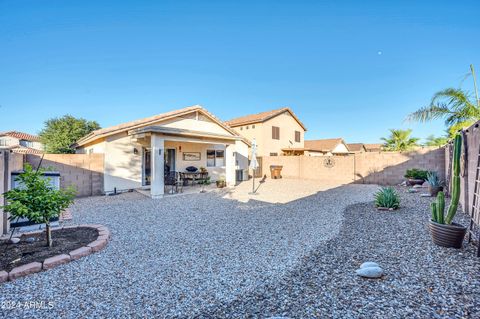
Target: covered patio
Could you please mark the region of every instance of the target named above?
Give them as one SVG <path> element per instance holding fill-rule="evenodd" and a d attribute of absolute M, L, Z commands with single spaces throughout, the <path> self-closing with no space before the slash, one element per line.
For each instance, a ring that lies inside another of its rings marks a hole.
<path fill-rule="evenodd" d="M 204 181 L 210 181 L 225 180 L 227 186 L 234 186 L 236 182 L 236 171 L 245 167 L 248 160 L 245 155 L 236 151 L 237 144 L 242 143 L 238 137 L 177 128 L 171 128 L 159 126 L 150 126 L 129 131 L 128 134 L 132 137 L 132 141 L 142 146 L 142 185 L 143 193 L 149 191 L 151 198 L 158 198 L 166 194 L 182 193 L 185 188 L 189 188 Z"/>

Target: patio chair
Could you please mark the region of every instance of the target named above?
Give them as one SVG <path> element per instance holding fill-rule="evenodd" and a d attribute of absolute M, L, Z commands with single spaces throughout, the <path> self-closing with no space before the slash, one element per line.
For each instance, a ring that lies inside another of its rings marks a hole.
<path fill-rule="evenodd" d="M 183 182 L 180 178 L 178 172 L 172 171 L 165 173 L 164 179 L 164 183 L 165 189 L 166 191 L 169 185 L 170 187 L 170 193 L 178 193 L 179 187 L 180 185 L 181 187 L 181 191 L 183 191 Z"/>

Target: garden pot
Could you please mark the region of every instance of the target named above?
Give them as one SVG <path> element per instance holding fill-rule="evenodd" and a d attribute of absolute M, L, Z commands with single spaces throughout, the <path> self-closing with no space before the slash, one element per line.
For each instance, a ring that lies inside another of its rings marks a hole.
<path fill-rule="evenodd" d="M 414 179 L 408 178 L 408 183 L 410 186 L 419 185 L 423 185 L 424 181 L 423 179 Z"/>
<path fill-rule="evenodd" d="M 429 184 L 428 188 L 430 195 L 430 196 L 435 197 L 437 196 L 438 192 L 443 191 L 443 187 L 439 186 L 430 186 Z"/>
<path fill-rule="evenodd" d="M 226 182 L 224 181 L 216 181 L 216 186 L 219 188 L 224 188 L 226 186 Z"/>
<path fill-rule="evenodd" d="M 440 224 L 430 220 L 429 228 L 432 239 L 435 244 L 440 246 L 452 248 L 461 248 L 463 241 L 467 228 L 461 225 L 454 223 L 450 225 Z"/>

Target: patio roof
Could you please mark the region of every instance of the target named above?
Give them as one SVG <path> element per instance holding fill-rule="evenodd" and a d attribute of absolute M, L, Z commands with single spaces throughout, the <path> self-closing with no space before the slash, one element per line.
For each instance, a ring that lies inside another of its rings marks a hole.
<path fill-rule="evenodd" d="M 148 126 L 128 131 L 128 134 L 134 136 L 139 136 L 143 137 L 149 134 L 156 133 L 172 137 L 179 137 L 184 138 L 186 137 L 195 139 L 195 142 L 203 142 L 208 143 L 213 141 L 211 140 L 219 140 L 225 142 L 231 142 L 242 140 L 242 138 L 238 136 L 225 135 L 221 134 L 207 133 L 202 131 L 198 131 L 185 129 L 174 128 L 159 126 Z"/>

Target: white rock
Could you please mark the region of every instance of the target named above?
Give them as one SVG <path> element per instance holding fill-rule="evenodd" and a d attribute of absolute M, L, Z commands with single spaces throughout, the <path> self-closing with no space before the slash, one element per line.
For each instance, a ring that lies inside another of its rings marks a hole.
<path fill-rule="evenodd" d="M 8 241 L 12 244 L 16 244 L 20 242 L 20 238 L 12 237 L 14 238 L 12 238 Z"/>
<path fill-rule="evenodd" d="M 360 266 L 360 268 L 377 267 L 380 267 L 379 264 L 378 264 L 374 262 L 368 261 L 363 263 Z"/>
<path fill-rule="evenodd" d="M 382 268 L 378 267 L 368 267 L 364 268 L 361 268 L 357 270 L 356 269 L 356 274 L 362 277 L 369 278 L 379 278 L 383 275 L 383 271 Z"/>

